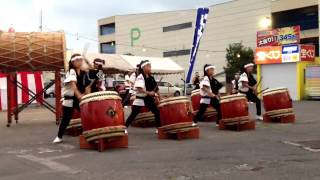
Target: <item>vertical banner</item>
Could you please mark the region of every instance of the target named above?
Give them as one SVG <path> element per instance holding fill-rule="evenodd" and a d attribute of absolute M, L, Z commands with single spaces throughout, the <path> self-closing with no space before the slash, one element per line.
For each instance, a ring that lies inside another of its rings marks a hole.
<path fill-rule="evenodd" d="M 195 61 L 196 61 L 196 57 L 197 53 L 200 43 L 201 38 L 203 34 L 204 30 L 207 20 L 209 12 L 209 8 L 199 8 L 197 11 L 197 16 L 195 30 L 193 44 L 190 57 L 188 74 L 187 75 L 186 79 L 186 83 L 190 83 L 192 73 Z"/>

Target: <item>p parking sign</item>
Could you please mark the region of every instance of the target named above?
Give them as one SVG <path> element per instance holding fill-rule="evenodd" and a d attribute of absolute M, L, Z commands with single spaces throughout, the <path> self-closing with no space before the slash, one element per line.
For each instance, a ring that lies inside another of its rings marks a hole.
<path fill-rule="evenodd" d="M 131 35 L 131 46 L 134 46 L 134 43 L 140 39 L 141 35 L 141 30 L 137 27 L 133 28 L 131 28 L 130 37 Z"/>

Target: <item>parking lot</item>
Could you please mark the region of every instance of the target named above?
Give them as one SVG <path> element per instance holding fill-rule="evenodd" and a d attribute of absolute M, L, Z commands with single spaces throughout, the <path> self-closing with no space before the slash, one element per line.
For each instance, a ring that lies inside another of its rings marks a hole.
<path fill-rule="evenodd" d="M 78 144 L 78 138 L 65 136 L 65 143 L 53 146 L 51 142 L 55 135 L 57 127 L 52 113 L 41 107 L 35 107 L 27 109 L 20 114 L 20 120 L 18 124 L 14 124 L 9 128 L 5 127 L 6 123 L 6 112 L 0 112 L 0 134 L 1 138 L 0 155 L 0 180 L 17 180 L 24 179 L 41 180 L 74 179 L 81 180 L 88 179 L 92 180 L 111 179 L 144 180 L 157 179 L 180 180 L 198 179 L 219 180 L 247 179 L 268 180 L 320 180 L 320 134 L 319 101 L 303 101 L 294 103 L 297 120 L 295 124 L 268 124 L 258 123 L 256 130 L 239 132 L 219 131 L 213 123 L 200 123 L 201 135 L 200 140 L 158 140 L 153 129 L 129 128 L 129 148 L 108 150 L 102 153 L 92 150 L 80 150 Z M 254 110 L 253 105 L 250 110 Z"/>

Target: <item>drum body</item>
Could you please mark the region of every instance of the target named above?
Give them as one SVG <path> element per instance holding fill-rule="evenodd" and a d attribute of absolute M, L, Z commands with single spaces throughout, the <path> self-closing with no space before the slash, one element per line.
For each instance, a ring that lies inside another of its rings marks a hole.
<path fill-rule="evenodd" d="M 191 110 L 191 104 L 190 100 L 186 97 L 180 96 L 182 97 L 177 97 L 169 98 L 161 100 L 159 105 L 160 115 L 161 125 L 163 126 L 180 123 L 191 123 L 193 120 L 193 118 Z"/>
<path fill-rule="evenodd" d="M 199 110 L 200 106 L 201 95 L 200 94 L 200 89 L 198 89 L 193 91 L 192 90 L 191 97 L 192 107 L 194 112 L 197 112 Z M 203 121 L 207 122 L 212 121 L 216 121 L 217 119 L 217 113 L 215 109 L 210 105 L 209 106 L 203 116 L 204 116 Z"/>
<path fill-rule="evenodd" d="M 90 138 L 93 136 L 99 136 L 103 134 L 111 132 L 114 133 L 115 131 L 123 133 L 124 127 L 124 112 L 122 106 L 121 99 L 116 92 L 108 91 L 98 92 L 89 94 L 83 97 L 80 104 L 81 112 L 80 110 L 81 115 L 81 119 L 84 133 L 84 136 L 90 136 Z M 109 129 L 104 128 L 112 128 L 112 131 Z M 111 127 L 118 127 L 114 128 Z"/>
<path fill-rule="evenodd" d="M 278 88 L 276 89 L 272 89 L 268 90 L 263 93 L 263 101 L 265 109 L 266 112 L 271 111 L 283 109 L 288 109 L 293 107 L 292 104 L 292 100 L 290 96 L 287 88 Z"/>
<path fill-rule="evenodd" d="M 221 109 L 221 115 L 223 120 L 228 119 L 236 119 L 240 117 L 248 117 L 249 114 L 248 109 L 248 103 L 246 98 L 245 95 L 229 95 L 231 96 L 227 96 L 221 97 L 220 103 Z"/>
<path fill-rule="evenodd" d="M 201 97 L 200 93 L 200 89 L 196 90 L 193 90 L 191 94 L 191 98 L 192 106 L 194 111 L 198 111 L 199 110 Z"/>
<path fill-rule="evenodd" d="M 10 33 L 4 32 L 0 34 L 0 54 L 2 54 L 0 61 L 0 69 L 7 67 L 3 70 L 10 71 L 32 71 L 36 70 L 43 71 L 47 71 L 64 68 L 65 50 L 65 38 L 64 33 L 58 32 L 32 32 L 28 33 L 24 32 L 20 32 Z"/>

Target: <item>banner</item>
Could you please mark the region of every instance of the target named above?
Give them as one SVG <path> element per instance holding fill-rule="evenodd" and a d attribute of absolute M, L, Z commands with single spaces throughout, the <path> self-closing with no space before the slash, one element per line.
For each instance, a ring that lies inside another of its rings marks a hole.
<path fill-rule="evenodd" d="M 300 26 L 294 26 L 292 27 L 278 28 L 278 29 L 262 31 L 258 31 L 257 34 L 257 47 L 268 46 L 278 46 L 290 44 L 299 44 L 300 42 Z"/>
<path fill-rule="evenodd" d="M 190 83 L 192 73 L 195 61 L 196 61 L 196 57 L 197 53 L 200 43 L 201 38 L 203 34 L 206 23 L 208 16 L 209 12 L 209 8 L 199 8 L 197 12 L 197 16 L 195 30 L 193 44 L 190 57 L 188 74 L 187 75 L 186 79 L 186 83 Z"/>
<path fill-rule="evenodd" d="M 301 45 L 301 52 L 300 57 L 301 55 L 301 61 L 314 61 L 315 59 L 316 54 L 315 50 L 315 46 L 313 45 Z"/>
<path fill-rule="evenodd" d="M 282 50 L 281 46 L 269 46 L 265 47 L 258 47 L 256 50 L 255 59 L 255 63 L 258 64 L 275 64 L 282 63 Z"/>
<path fill-rule="evenodd" d="M 275 46 L 257 47 L 255 53 L 255 63 L 258 64 L 276 64 L 287 63 L 305 61 L 314 61 L 315 59 L 315 46 L 313 45 L 301 45 L 291 44 L 293 45 Z"/>
<path fill-rule="evenodd" d="M 285 63 L 296 62 L 300 61 L 300 46 L 298 45 L 284 45 L 286 46 L 282 46 L 282 63 Z"/>

